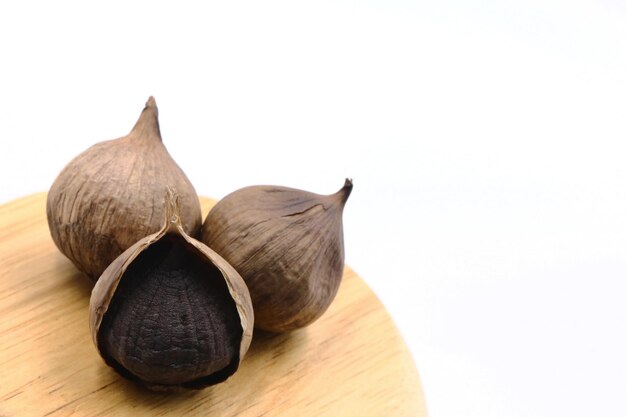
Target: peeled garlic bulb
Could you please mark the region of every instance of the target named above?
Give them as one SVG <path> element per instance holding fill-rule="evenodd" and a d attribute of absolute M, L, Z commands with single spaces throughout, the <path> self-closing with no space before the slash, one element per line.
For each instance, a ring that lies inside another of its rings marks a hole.
<path fill-rule="evenodd" d="M 181 216 L 184 229 L 192 236 L 199 232 L 202 222 L 199 199 L 194 188 L 186 176 L 169 154 L 162 142 L 158 119 L 158 110 L 154 98 L 150 97 L 134 128 L 127 136 L 98 143 L 80 154 L 65 167 L 54 182 L 49 192 L 47 202 L 47 218 L 53 240 L 62 253 L 66 256 L 84 273 L 95 280 L 114 259 L 134 243 L 143 237 L 159 230 L 165 213 L 162 200 L 164 186 L 168 185 L 176 189 L 181 201 Z"/>
<path fill-rule="evenodd" d="M 90 301 L 90 324 L 93 340 L 105 362 L 122 375 L 157 390 L 176 388 L 200 388 L 222 382 L 236 371 L 250 344 L 254 318 L 249 293 L 241 277 L 226 261 L 205 245 L 186 234 L 180 222 L 178 204 L 171 193 L 167 201 L 166 221 L 161 230 L 138 241 L 113 261 L 96 283 Z"/>

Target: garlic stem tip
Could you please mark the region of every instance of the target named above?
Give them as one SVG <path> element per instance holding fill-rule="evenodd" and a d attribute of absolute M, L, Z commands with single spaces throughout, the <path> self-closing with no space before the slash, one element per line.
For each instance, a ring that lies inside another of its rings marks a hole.
<path fill-rule="evenodd" d="M 344 205 L 346 201 L 347 201 L 352 191 L 353 187 L 353 182 L 351 178 L 346 178 L 344 185 L 341 190 L 339 190 L 338 194 L 340 194 L 341 200 Z"/>
<path fill-rule="evenodd" d="M 152 138 L 157 137 L 160 142 L 161 138 L 158 116 L 158 109 L 154 97 L 150 95 L 135 125 L 132 130 L 132 132 L 142 132 Z"/>

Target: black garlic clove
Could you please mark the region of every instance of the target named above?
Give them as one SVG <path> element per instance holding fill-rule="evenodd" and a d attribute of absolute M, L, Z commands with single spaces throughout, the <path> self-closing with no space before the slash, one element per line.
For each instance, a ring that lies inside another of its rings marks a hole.
<path fill-rule="evenodd" d="M 116 259 L 105 271 L 93 290 L 90 305 L 90 321 L 93 340 L 105 362 L 125 377 L 136 380 L 153 389 L 184 388 L 200 388 L 222 382 L 236 371 L 250 344 L 253 322 L 253 313 L 248 291 L 242 279 L 230 265 L 204 244 L 186 235 L 181 225 L 176 206 L 172 203 L 171 210 L 167 210 L 168 219 L 162 230 L 139 241 Z"/>

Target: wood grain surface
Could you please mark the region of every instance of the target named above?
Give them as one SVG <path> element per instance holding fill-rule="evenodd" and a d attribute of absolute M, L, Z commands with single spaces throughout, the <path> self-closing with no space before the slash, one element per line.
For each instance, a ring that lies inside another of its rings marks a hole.
<path fill-rule="evenodd" d="M 55 247 L 50 237 L 45 216 L 45 193 L 40 193 L 0 206 L 0 416 L 196 416 L 426 416 L 421 386 L 412 358 L 388 315 L 376 297 L 353 271 L 347 268 L 337 297 L 323 317 L 307 328 L 283 335 L 255 332 L 250 350 L 237 373 L 224 383 L 204 390 L 156 394 L 122 378 L 103 363 L 91 342 L 88 325 L 88 303 L 92 286 Z M 211 200 L 202 199 L 204 216 L 213 204 Z"/>

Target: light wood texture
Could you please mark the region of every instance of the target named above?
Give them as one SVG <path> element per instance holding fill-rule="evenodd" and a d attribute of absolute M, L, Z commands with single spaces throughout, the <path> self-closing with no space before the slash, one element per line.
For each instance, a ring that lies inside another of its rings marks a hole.
<path fill-rule="evenodd" d="M 425 406 L 419 379 L 411 357 L 384 308 L 360 278 L 347 267 L 337 298 L 323 317 L 307 328 L 283 335 L 256 332 L 251 347 L 238 372 L 225 383 L 199 391 L 168 393 L 150 392 L 122 378 L 103 363 L 91 342 L 88 325 L 88 305 L 91 285 L 55 247 L 50 237 L 45 216 L 45 194 L 41 193 L 20 199 L 0 207 L 0 416 L 125 416 L 129 415 L 174 416 L 426 416 Z M 207 199 L 202 199 L 204 215 L 213 203 Z"/>

